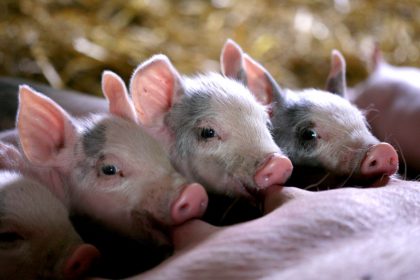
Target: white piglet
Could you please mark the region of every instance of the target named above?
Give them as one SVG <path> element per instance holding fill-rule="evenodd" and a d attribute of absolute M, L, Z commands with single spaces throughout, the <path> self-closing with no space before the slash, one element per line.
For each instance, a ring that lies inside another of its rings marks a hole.
<path fill-rule="evenodd" d="M 272 185 L 283 185 L 292 171 L 292 165 L 272 139 L 268 126 L 270 121 L 266 108 L 255 99 L 246 87 L 235 81 L 214 73 L 192 77 L 181 76 L 165 55 L 157 55 L 142 64 L 135 70 L 130 83 L 130 92 L 140 121 L 149 132 L 167 148 L 173 163 L 178 170 L 192 180 L 199 182 L 210 192 L 236 197 L 253 198 L 258 191 Z"/>

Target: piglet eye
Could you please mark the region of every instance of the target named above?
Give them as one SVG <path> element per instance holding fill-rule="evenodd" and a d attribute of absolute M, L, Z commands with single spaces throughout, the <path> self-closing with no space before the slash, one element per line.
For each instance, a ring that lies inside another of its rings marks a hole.
<path fill-rule="evenodd" d="M 101 169 L 101 170 L 104 175 L 113 176 L 111 175 L 116 175 L 118 171 L 118 168 L 114 165 L 103 165 Z"/>
<path fill-rule="evenodd" d="M 201 136 L 203 139 L 207 139 L 212 138 L 216 136 L 216 133 L 214 129 L 210 128 L 203 128 L 201 131 Z"/>
<path fill-rule="evenodd" d="M 22 236 L 15 232 L 1 232 L 0 235 L 0 247 L 5 248 L 15 247 L 19 242 L 24 240 L 24 238 Z"/>
<path fill-rule="evenodd" d="M 302 140 L 309 141 L 316 139 L 318 136 L 315 130 L 313 129 L 311 129 L 307 128 L 309 129 L 304 129 L 301 134 L 301 136 L 300 134 Z"/>
<path fill-rule="evenodd" d="M 3 232 L 1 233 L 0 234 L 0 242 L 14 242 L 19 240 L 23 240 L 24 238 L 22 236 L 15 232 Z"/>

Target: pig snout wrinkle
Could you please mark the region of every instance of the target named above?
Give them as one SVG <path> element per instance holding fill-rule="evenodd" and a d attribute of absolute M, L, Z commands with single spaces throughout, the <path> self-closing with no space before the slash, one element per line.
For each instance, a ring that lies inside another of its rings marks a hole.
<path fill-rule="evenodd" d="M 386 143 L 379 143 L 379 144 L 372 146 L 367 152 L 365 157 L 362 162 L 361 167 L 361 174 L 366 176 L 389 175 L 393 175 L 397 171 L 398 167 L 398 156 L 395 150 L 390 144 Z"/>
<path fill-rule="evenodd" d="M 84 276 L 91 267 L 94 262 L 99 259 L 100 255 L 99 251 L 94 246 L 87 244 L 82 245 L 78 246 L 68 260 L 64 268 L 64 275 L 65 279 L 70 280 L 75 279 L 79 279 Z"/>
<path fill-rule="evenodd" d="M 207 207 L 208 201 L 208 197 L 204 187 L 197 183 L 193 183 L 186 186 L 182 191 L 178 198 L 172 206 L 171 210 L 171 214 L 174 224 L 178 225 L 183 223 L 191 219 L 201 217 L 204 213 Z"/>
<path fill-rule="evenodd" d="M 292 172 L 293 168 L 291 161 L 285 156 L 276 153 L 269 156 L 268 158 L 259 169 L 258 169 L 254 178 L 255 182 L 259 188 L 263 189 L 273 185 L 283 185 L 290 176 Z"/>

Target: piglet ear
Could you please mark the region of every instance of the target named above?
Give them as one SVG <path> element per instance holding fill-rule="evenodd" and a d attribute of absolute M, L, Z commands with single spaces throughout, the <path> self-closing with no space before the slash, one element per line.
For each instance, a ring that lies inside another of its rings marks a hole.
<path fill-rule="evenodd" d="M 163 55 L 156 55 L 151 58 L 139 66 L 135 71 L 130 82 L 130 91 L 134 104 L 135 109 L 142 124 L 147 127 L 160 127 L 164 126 L 164 117 L 171 108 L 174 103 L 178 100 L 183 92 L 181 77 L 168 58 Z"/>
<path fill-rule="evenodd" d="M 240 46 L 229 38 L 224 45 L 221 55 L 221 68 L 223 75 L 240 81 L 249 88 L 259 102 L 265 105 L 269 105 L 274 101 L 278 105 L 283 99 L 283 93 L 281 89 L 272 77 L 264 67 L 250 57 L 248 54 L 244 53 Z"/>
<path fill-rule="evenodd" d="M 273 80 L 269 76 L 268 71 L 264 67 L 254 60 L 248 55 L 244 53 L 243 59 L 243 63 L 244 71 L 246 76 L 247 86 L 255 96 L 259 102 L 265 105 L 270 105 L 273 101 L 274 87 Z"/>
<path fill-rule="evenodd" d="M 346 65 L 345 60 L 342 54 L 337 50 L 333 50 L 331 54 L 331 67 L 330 72 L 327 79 L 326 86 L 326 90 L 332 93 L 334 93 L 340 96 L 345 97 L 347 88 L 346 83 Z"/>
<path fill-rule="evenodd" d="M 137 122 L 137 119 L 134 107 L 129 97 L 124 81 L 116 74 L 111 71 L 104 71 L 102 77 L 102 89 L 103 93 L 108 101 L 109 105 L 109 110 L 111 114 L 112 114 L 130 121 Z"/>
<path fill-rule="evenodd" d="M 44 166 L 50 166 L 60 162 L 58 158 L 64 150 L 74 144 L 76 132 L 70 117 L 65 111 L 49 98 L 35 91 L 28 86 L 24 85 L 19 87 L 19 105 L 17 119 L 17 126 L 19 134 L 20 142 L 23 151 L 25 155 L 30 162 Z"/>
<path fill-rule="evenodd" d="M 246 83 L 246 78 L 244 74 L 243 67 L 243 52 L 239 45 L 229 38 L 225 43 L 222 50 L 220 60 L 222 74 L 227 77 L 232 78 L 236 80 L 243 81 L 241 82 Z"/>
<path fill-rule="evenodd" d="M 370 60 L 368 64 L 369 66 L 369 70 L 372 72 L 377 70 L 381 65 L 386 63 L 384 59 L 378 43 L 375 43 L 374 47 Z"/>

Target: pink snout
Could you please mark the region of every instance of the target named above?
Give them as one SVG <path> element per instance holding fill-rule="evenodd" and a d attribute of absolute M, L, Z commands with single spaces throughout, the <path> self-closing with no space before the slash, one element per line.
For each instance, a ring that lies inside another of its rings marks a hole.
<path fill-rule="evenodd" d="M 64 268 L 64 279 L 70 280 L 75 279 L 80 279 L 87 274 L 92 265 L 100 256 L 99 251 L 93 246 L 89 244 L 82 244 L 77 247 L 67 261 Z"/>
<path fill-rule="evenodd" d="M 370 177 L 372 176 L 389 175 L 395 174 L 398 168 L 398 156 L 396 150 L 389 144 L 383 142 L 373 146 L 367 151 L 366 155 L 361 164 L 361 175 Z"/>
<path fill-rule="evenodd" d="M 274 153 L 268 157 L 268 158 L 263 164 L 257 171 L 254 177 L 255 182 L 259 188 L 266 188 L 273 185 L 283 185 L 291 175 L 293 168 L 291 161 L 285 156 L 280 154 Z"/>
<path fill-rule="evenodd" d="M 208 201 L 208 197 L 206 191 L 199 183 L 193 183 L 188 185 L 184 188 L 179 196 L 172 206 L 171 211 L 171 216 L 173 221 L 175 225 L 181 224 L 191 219 L 201 217 L 204 213 L 207 207 Z"/>

